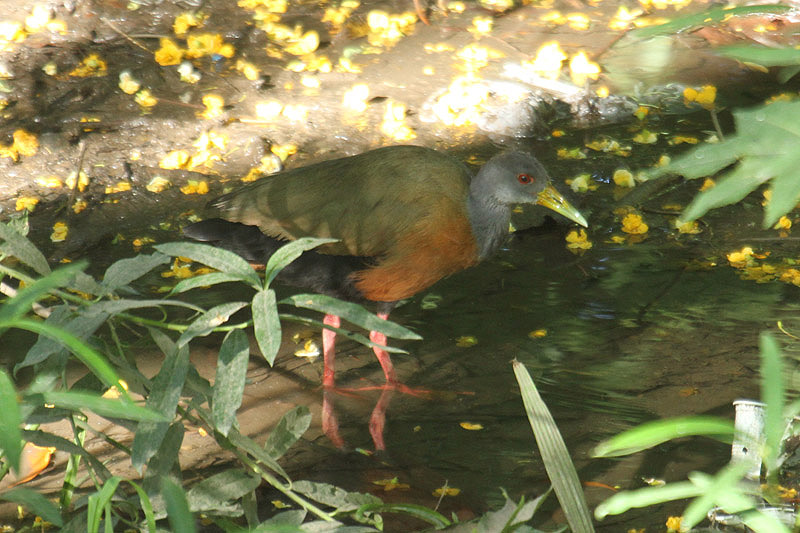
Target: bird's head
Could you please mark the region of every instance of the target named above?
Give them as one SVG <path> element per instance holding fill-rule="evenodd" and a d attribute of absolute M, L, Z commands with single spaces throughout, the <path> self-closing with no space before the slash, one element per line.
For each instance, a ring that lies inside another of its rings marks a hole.
<path fill-rule="evenodd" d="M 576 208 L 572 206 L 552 184 L 549 175 L 542 165 L 531 155 L 520 152 L 506 152 L 493 157 L 477 173 L 474 193 L 492 198 L 495 202 L 506 205 L 521 204 L 538 204 L 550 209 L 585 227 L 589 224 Z"/>

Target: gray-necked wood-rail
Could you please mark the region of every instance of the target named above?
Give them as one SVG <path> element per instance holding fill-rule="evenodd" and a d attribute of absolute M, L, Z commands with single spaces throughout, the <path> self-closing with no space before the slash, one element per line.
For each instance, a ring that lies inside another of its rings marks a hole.
<path fill-rule="evenodd" d="M 551 184 L 547 172 L 533 156 L 519 152 L 506 152 L 493 157 L 473 176 L 464 164 L 444 153 L 418 146 L 393 146 L 285 171 L 244 186 L 211 202 L 223 219 L 207 219 L 184 228 L 185 235 L 196 240 L 209 242 L 236 252 L 251 262 L 264 264 L 271 254 L 286 241 L 306 236 L 334 238 L 340 240 L 304 254 L 282 272 L 278 279 L 291 285 L 357 302 L 376 301 L 380 318 L 386 318 L 396 302 L 424 290 L 442 278 L 473 265 L 493 254 L 507 237 L 512 207 L 517 204 L 540 204 L 586 227 L 586 220 Z M 323 330 L 324 386 L 333 387 L 335 331 Z M 387 351 L 373 347 L 390 387 L 401 388 Z M 369 336 L 374 343 L 386 346 L 386 336 L 374 331 Z M 339 317 L 327 315 L 323 323 L 339 328 Z"/>

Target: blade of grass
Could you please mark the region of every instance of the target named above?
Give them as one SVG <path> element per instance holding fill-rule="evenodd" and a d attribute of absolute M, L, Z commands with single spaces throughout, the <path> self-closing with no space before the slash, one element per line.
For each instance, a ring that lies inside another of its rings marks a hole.
<path fill-rule="evenodd" d="M 613 457 L 631 454 L 660 444 L 676 438 L 699 435 L 718 438 L 731 442 L 734 432 L 734 426 L 731 421 L 709 416 L 690 416 L 649 422 L 623 432 L 597 445 L 593 451 L 593 457 Z"/>
<path fill-rule="evenodd" d="M 190 511 L 184 490 L 176 483 L 167 477 L 163 477 L 161 485 L 161 491 L 165 502 L 169 522 L 174 533 L 196 533 L 196 528 L 194 517 Z"/>
<path fill-rule="evenodd" d="M 571 529 L 576 533 L 590 533 L 594 532 L 591 516 L 578 475 L 570 458 L 569 453 L 553 418 L 539 394 L 531 377 L 524 365 L 516 360 L 512 363 L 514 372 L 520 388 L 526 412 L 542 457 L 544 465 Z"/>
<path fill-rule="evenodd" d="M 0 419 L 0 449 L 13 470 L 18 473 L 19 471 L 21 454 L 23 445 L 21 432 L 22 418 L 15 388 L 9 376 L 4 370 L 0 368 L 0 411 L 2 415 Z"/>
<path fill-rule="evenodd" d="M 780 348 L 774 337 L 768 332 L 764 332 L 760 335 L 759 342 L 761 361 L 761 400 L 765 405 L 764 430 L 764 439 L 765 447 L 763 460 L 767 470 L 768 479 L 772 483 L 777 483 L 778 467 L 777 463 L 786 424 L 784 417 L 785 399 L 785 387 L 783 379 L 783 368 Z"/>

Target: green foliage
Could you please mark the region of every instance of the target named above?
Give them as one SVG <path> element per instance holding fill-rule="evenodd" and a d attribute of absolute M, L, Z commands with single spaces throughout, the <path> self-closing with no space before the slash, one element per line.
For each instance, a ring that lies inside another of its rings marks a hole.
<path fill-rule="evenodd" d="M 670 35 L 694 29 L 725 20 L 731 17 L 752 15 L 757 14 L 784 13 L 790 10 L 790 6 L 774 5 L 752 5 L 750 6 L 724 7 L 717 7 L 697 13 L 677 17 L 663 24 L 636 29 L 630 32 L 630 36 L 643 39 L 659 35 Z"/>
<path fill-rule="evenodd" d="M 672 501 L 693 498 L 685 510 L 681 522 L 682 528 L 690 529 L 705 519 L 711 509 L 716 507 L 740 518 L 742 523 L 757 533 L 788 533 L 789 529 L 776 518 L 761 511 L 758 506 L 765 500 L 769 500 L 770 490 L 775 488 L 782 439 L 787 429 L 787 422 L 800 412 L 800 404 L 785 405 L 782 363 L 780 349 L 770 333 L 762 333 L 760 340 L 762 366 L 761 378 L 762 400 L 766 403 L 762 455 L 771 486 L 762 494 L 760 486 L 744 481 L 750 465 L 743 461 L 733 462 L 713 476 L 698 472 L 689 473 L 688 481 L 671 483 L 658 487 L 650 487 L 618 493 L 600 504 L 595 510 L 595 516 L 600 519 L 613 514 L 620 514 L 634 508 L 640 508 Z M 655 446 L 673 438 L 702 435 L 711 437 L 730 436 L 733 432 L 732 424 L 726 420 L 698 416 L 652 422 L 627 431 L 599 444 L 593 453 L 598 457 L 610 457 L 633 453 Z"/>
<path fill-rule="evenodd" d="M 703 177 L 725 170 L 724 175 L 715 186 L 698 194 L 685 211 L 682 218 L 686 220 L 693 220 L 702 216 L 711 209 L 738 202 L 761 185 L 770 181 L 773 196 L 766 206 L 763 224 L 765 228 L 774 225 L 780 217 L 792 209 L 800 199 L 800 180 L 796 179 L 795 171 L 800 165 L 800 153 L 796 148 L 800 140 L 800 102 L 775 102 L 747 110 L 737 110 L 733 112 L 737 133 L 716 144 L 706 144 L 691 150 L 674 159 L 669 165 L 651 172 L 650 177 L 655 178 L 665 174 L 678 174 L 691 179 Z"/>
<path fill-rule="evenodd" d="M 539 448 L 546 471 L 572 531 L 576 533 L 593 533 L 594 529 L 591 517 L 579 478 L 562 437 L 552 417 L 527 370 L 523 364 L 515 360 L 512 364 L 521 392 L 527 416 Z"/>
<path fill-rule="evenodd" d="M 354 325 L 404 339 L 420 338 L 412 331 L 377 317 L 359 306 L 320 295 L 299 295 L 277 302 L 270 286 L 279 270 L 304 251 L 327 240 L 302 239 L 280 250 L 269 263 L 264 280 L 239 256 L 198 243 L 172 243 L 157 245 L 155 253 L 120 260 L 109 267 L 100 281 L 83 272 L 87 265 L 79 262 L 51 271 L 43 256 L 14 224 L 0 225 L 0 272 L 27 286 L 0 304 L 0 335 L 11 329 L 24 329 L 39 335 L 15 370 L 32 367 L 35 375 L 27 387 L 16 386 L 10 374 L 0 368 L 0 450 L 6 466 L 18 472 L 24 442 L 51 447 L 69 454 L 58 507 L 37 492 L 18 487 L 0 494 L 0 498 L 20 504 L 59 527 L 95 532 L 128 529 L 154 531 L 167 519 L 171 531 L 195 532 L 198 512 L 228 531 L 376 531 L 383 527 L 381 512 L 402 513 L 452 531 L 535 531 L 526 525 L 542 500 L 513 502 L 507 498 L 505 507 L 463 525 L 430 509 L 410 504 L 386 504 L 373 495 L 350 492 L 324 483 L 290 480 L 278 461 L 309 427 L 312 418 L 307 407 L 296 407 L 285 414 L 262 446 L 237 430 L 236 413 L 241 404 L 250 350 L 245 329 L 252 326 L 260 350 L 271 365 L 280 343 L 280 319 L 320 324 L 313 320 L 277 310 L 280 305 L 338 314 Z M 205 427 L 221 447 L 236 457 L 230 468 L 184 489 L 177 469 L 185 422 Z M 187 257 L 219 270 L 179 282 L 165 299 L 143 299 L 131 283 L 172 261 L 171 256 Z M 232 282 L 245 284 L 256 292 L 251 302 L 236 301 L 205 308 L 174 298 L 201 287 Z M 144 377 L 116 331 L 122 326 L 156 345 L 166 357 L 154 378 Z M 141 483 L 115 476 L 83 444 L 91 433 L 129 456 L 131 464 L 144 474 Z M 189 362 L 189 347 L 197 337 L 223 332 L 214 384 L 199 376 Z M 262 523 L 257 519 L 257 488 L 264 481 L 297 506 Z M 91 412 L 132 429 L 135 437 L 130 448 L 110 435 L 97 434 L 86 417 Z M 75 431 L 70 439 L 52 434 L 37 424 L 67 419 Z M 73 384 L 64 378 L 69 360 L 82 362 L 88 374 Z M 119 377 L 123 376 L 130 389 L 146 398 L 144 404 L 134 402 Z M 338 332 L 371 346 L 366 337 L 337 328 Z M 86 497 L 73 499 L 75 489 L 91 485 Z M 14 256 L 22 266 L 14 270 L 2 260 Z M 111 386 L 119 392 L 118 399 L 101 394 Z M 237 320 L 248 309 L 253 318 Z"/>
<path fill-rule="evenodd" d="M 594 457 L 614 457 L 632 454 L 658 445 L 676 438 L 699 435 L 722 439 L 730 442 L 734 434 L 734 427 L 732 422 L 714 417 L 706 416 L 691 416 L 648 422 L 609 439 L 596 446 L 593 453 Z"/>
<path fill-rule="evenodd" d="M 302 240 L 277 253 L 265 281 L 239 256 L 198 243 L 158 244 L 156 253 L 123 259 L 111 265 L 98 282 L 83 272 L 87 265 L 80 261 L 51 271 L 40 251 L 18 230 L 22 225 L 0 224 L 0 260 L 13 256 L 21 266 L 15 269 L 0 261 L 0 273 L 26 284 L 0 305 L 0 335 L 10 329 L 24 329 L 40 336 L 16 368 L 34 367 L 35 377 L 27 387 L 16 387 L 10 374 L 0 368 L 0 449 L 8 466 L 18 472 L 23 442 L 52 447 L 70 454 L 60 498 L 61 510 L 37 493 L 18 487 L 1 496 L 24 505 L 56 525 L 84 521 L 91 531 L 112 530 L 118 522 L 155 531 L 156 520 L 169 518 L 173 530 L 194 531 L 193 512 L 215 516 L 254 517 L 255 489 L 265 479 L 306 512 L 336 525 L 332 516 L 295 488 L 277 461 L 310 425 L 310 415 L 305 407 L 289 411 L 263 447 L 236 431 L 236 412 L 241 404 L 249 355 L 249 342 L 243 329 L 252 325 L 265 358 L 272 364 L 280 342 L 280 325 L 274 291 L 268 286 L 282 268 L 305 250 L 326 241 Z M 222 447 L 233 451 L 241 465 L 207 479 L 186 490 L 173 477 L 184 433 L 182 419 L 206 426 Z M 88 411 L 136 429 L 130 449 L 107 434 L 102 436 L 108 443 L 130 455 L 131 465 L 145 472 L 142 485 L 116 477 L 83 446 L 87 431 L 95 431 L 85 422 Z M 220 271 L 179 282 L 166 299 L 141 299 L 131 283 L 171 262 L 171 256 L 190 257 Z M 124 354 L 127 348 L 115 333 L 120 325 L 149 337 L 165 354 L 164 362 L 154 378 L 148 380 Z M 252 302 L 229 302 L 206 309 L 173 297 L 193 289 L 225 282 L 244 283 L 256 291 Z M 194 339 L 218 331 L 226 333 L 221 346 L 216 380 L 213 385 L 196 374 L 189 362 L 189 346 Z M 73 438 L 58 437 L 31 425 L 34 416 L 37 423 L 68 419 L 75 430 Z M 82 461 L 88 469 L 96 491 L 78 502 L 72 502 L 73 491 L 87 480 L 78 478 Z M 70 358 L 80 361 L 90 373 L 71 386 L 64 380 L 64 370 Z M 357 325 L 372 324 L 376 319 L 368 310 L 349 308 L 348 320 Z M 134 403 L 120 380 L 122 374 L 132 390 L 145 395 L 145 405 Z M 415 337 L 410 331 L 379 320 L 389 335 L 399 331 L 405 339 Z M 329 299 L 313 307 L 325 313 L 338 311 L 338 301 Z M 252 319 L 231 324 L 246 307 L 252 312 Z M 119 398 L 104 397 L 101 392 L 113 385 L 119 392 Z M 115 348 L 105 353 L 98 349 L 109 339 Z M 284 313 L 281 318 L 305 322 L 309 319 Z M 378 524 L 380 516 L 372 512 L 367 524 Z M 156 309 L 161 319 L 149 319 L 148 309 Z M 342 499 L 358 498 L 338 488 Z M 354 515 L 359 506 L 336 512 Z M 179 314 L 166 312 L 169 308 L 183 311 Z M 367 503 L 381 503 L 371 496 Z M 134 488 L 123 492 L 122 485 Z"/>
<path fill-rule="evenodd" d="M 716 53 L 744 62 L 758 64 L 765 67 L 783 67 L 778 73 L 778 80 L 783 84 L 800 72 L 800 50 L 793 48 L 772 48 L 755 45 L 735 45 L 718 48 Z"/>

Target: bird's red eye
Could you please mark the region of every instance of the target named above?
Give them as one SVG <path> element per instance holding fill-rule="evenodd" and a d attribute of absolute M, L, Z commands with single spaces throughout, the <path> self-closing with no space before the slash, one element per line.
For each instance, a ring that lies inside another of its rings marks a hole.
<path fill-rule="evenodd" d="M 533 182 L 534 178 L 527 174 L 522 173 L 517 176 L 517 178 L 520 184 L 527 185 Z"/>

